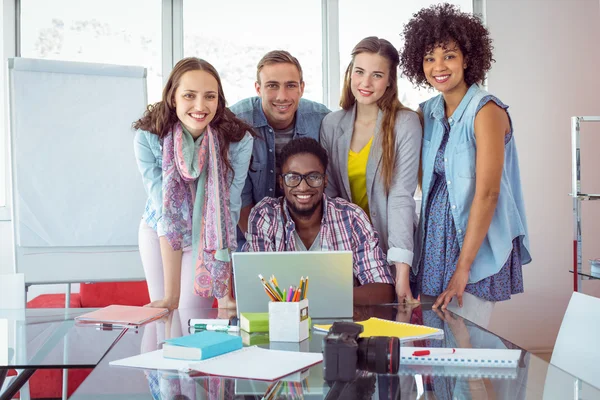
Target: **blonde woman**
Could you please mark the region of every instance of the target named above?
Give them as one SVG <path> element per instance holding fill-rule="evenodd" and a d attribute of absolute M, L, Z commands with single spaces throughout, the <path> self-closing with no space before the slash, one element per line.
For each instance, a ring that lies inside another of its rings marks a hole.
<path fill-rule="evenodd" d="M 396 266 L 395 286 L 398 302 L 414 302 L 409 283 L 409 272 L 413 259 L 413 237 L 416 219 L 414 195 L 417 185 L 422 130 L 417 113 L 403 106 L 398 98 L 397 73 L 399 62 L 398 52 L 389 41 L 375 37 L 367 37 L 359 42 L 352 51 L 352 59 L 346 71 L 343 90 L 340 105 L 343 109 L 327 115 L 322 122 L 320 138 L 330 157 L 331 162 L 327 170 L 328 182 L 326 193 L 331 197 L 341 197 L 358 205 L 367 213 L 380 237 L 380 247 L 386 252 L 388 262 Z"/>

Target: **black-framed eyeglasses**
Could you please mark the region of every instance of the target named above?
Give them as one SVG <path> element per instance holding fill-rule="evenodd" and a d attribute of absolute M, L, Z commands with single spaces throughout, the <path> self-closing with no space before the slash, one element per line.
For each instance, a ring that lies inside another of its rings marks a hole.
<path fill-rule="evenodd" d="M 293 188 L 298 187 L 303 179 L 304 179 L 308 185 L 313 188 L 317 188 L 323 185 L 325 175 L 317 172 L 313 172 L 305 175 L 296 173 L 292 173 L 282 174 L 281 175 L 286 186 Z"/>

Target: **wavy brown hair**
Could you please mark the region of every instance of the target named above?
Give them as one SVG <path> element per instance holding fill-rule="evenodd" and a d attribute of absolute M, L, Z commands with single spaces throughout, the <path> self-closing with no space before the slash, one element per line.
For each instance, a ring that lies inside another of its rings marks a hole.
<path fill-rule="evenodd" d="M 388 195 L 392 183 L 396 159 L 395 148 L 395 123 L 397 115 L 400 110 L 407 110 L 412 111 L 401 103 L 398 96 L 397 73 L 399 62 L 399 54 L 395 47 L 388 41 L 384 39 L 372 36 L 365 38 L 358 43 L 351 52 L 352 60 L 346 69 L 343 88 L 340 101 L 340 106 L 346 111 L 352 108 L 355 104 L 356 100 L 351 90 L 351 76 L 354 63 L 354 59 L 358 54 L 365 53 L 377 54 L 387 59 L 390 64 L 389 85 L 383 95 L 377 102 L 378 108 L 383 111 L 382 130 L 382 162 L 383 172 L 382 176 L 386 193 Z"/>
<path fill-rule="evenodd" d="M 181 59 L 174 67 L 163 90 L 162 101 L 149 105 L 141 118 L 133 123 L 133 128 L 144 130 L 157 135 L 162 139 L 170 132 L 175 123 L 179 121 L 176 114 L 175 93 L 180 84 L 181 78 L 186 72 L 198 70 L 207 72 L 215 78 L 218 84 L 218 105 L 214 118 L 209 124 L 215 131 L 220 144 L 220 155 L 228 170 L 233 171 L 228 155 L 229 143 L 241 141 L 248 130 L 254 137 L 254 132 L 251 126 L 236 117 L 228 108 L 219 74 L 211 64 L 205 60 L 193 57 Z"/>

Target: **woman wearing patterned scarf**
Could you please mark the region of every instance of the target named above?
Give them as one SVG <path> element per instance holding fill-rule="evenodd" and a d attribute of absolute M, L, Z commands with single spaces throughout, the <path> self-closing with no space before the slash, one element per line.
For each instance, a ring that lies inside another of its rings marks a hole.
<path fill-rule="evenodd" d="M 253 146 L 252 128 L 237 118 L 227 107 L 219 75 L 212 65 L 198 58 L 186 58 L 176 64 L 163 91 L 162 101 L 149 105 L 144 115 L 132 125 L 137 130 L 135 140 L 135 154 L 148 196 L 145 210 L 139 229 L 139 248 L 153 306 L 170 308 L 210 308 L 215 296 L 221 308 L 232 308 L 236 306 L 231 292 L 231 273 L 230 252 L 236 248 L 235 227 L 238 221 L 241 204 L 241 194 L 247 173 Z"/>

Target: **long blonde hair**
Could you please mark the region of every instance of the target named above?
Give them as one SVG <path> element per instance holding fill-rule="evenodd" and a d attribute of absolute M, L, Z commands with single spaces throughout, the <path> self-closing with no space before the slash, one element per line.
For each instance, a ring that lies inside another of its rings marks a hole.
<path fill-rule="evenodd" d="M 372 36 L 363 39 L 355 46 L 351 53 L 352 60 L 346 69 L 343 88 L 340 101 L 340 107 L 347 111 L 355 105 L 356 100 L 351 90 L 351 77 L 355 56 L 361 53 L 365 53 L 377 54 L 387 59 L 390 64 L 389 85 L 383 95 L 377 102 L 378 107 L 382 110 L 383 114 L 382 129 L 382 165 L 383 169 L 382 177 L 386 194 L 388 194 L 392 183 L 396 159 L 395 148 L 395 132 L 394 130 L 397 113 L 401 110 L 411 110 L 403 105 L 400 101 L 398 95 L 397 74 L 399 62 L 399 56 L 398 52 L 390 42 L 381 38 Z"/>

